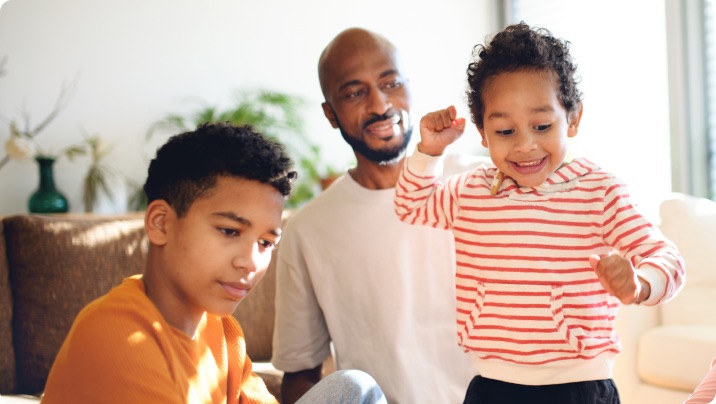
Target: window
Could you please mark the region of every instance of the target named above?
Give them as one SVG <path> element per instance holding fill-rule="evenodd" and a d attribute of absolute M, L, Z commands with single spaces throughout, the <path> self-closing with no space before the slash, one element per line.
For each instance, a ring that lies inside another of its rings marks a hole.
<path fill-rule="evenodd" d="M 713 110 L 716 93 L 713 89 L 716 74 L 708 74 L 709 70 L 716 72 L 714 63 L 713 12 L 713 4 L 705 0 L 682 1 L 678 0 L 666 0 L 667 41 L 669 58 L 670 104 L 674 190 L 704 197 L 714 197 L 714 174 L 713 147 L 709 141 L 709 137 L 713 138 L 714 129 L 713 113 L 708 113 L 709 108 Z"/>

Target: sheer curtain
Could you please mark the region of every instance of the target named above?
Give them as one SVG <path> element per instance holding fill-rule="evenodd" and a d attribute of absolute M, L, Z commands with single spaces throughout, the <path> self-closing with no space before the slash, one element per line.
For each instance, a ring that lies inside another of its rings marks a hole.
<path fill-rule="evenodd" d="M 716 4 L 712 1 L 703 1 L 704 19 L 704 38 L 706 82 L 707 116 L 708 149 L 709 179 L 709 194 L 710 198 L 716 200 Z"/>
<path fill-rule="evenodd" d="M 568 40 L 582 80 L 580 87 L 584 95 L 584 112 L 578 135 L 572 141 L 570 148 L 572 157 L 585 157 L 615 174 L 627 184 L 634 200 L 651 220 L 658 221 L 658 206 L 661 198 L 672 189 L 669 120 L 669 106 L 665 12 L 664 3 L 652 0 L 606 0 L 597 2 L 580 0 L 504 0 L 504 13 L 507 24 L 523 21 L 532 26 L 547 28 L 556 36 Z"/>

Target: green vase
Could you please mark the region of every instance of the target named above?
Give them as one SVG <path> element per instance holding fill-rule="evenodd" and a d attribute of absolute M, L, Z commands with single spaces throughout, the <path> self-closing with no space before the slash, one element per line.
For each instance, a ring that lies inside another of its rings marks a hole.
<path fill-rule="evenodd" d="M 29 212 L 34 213 L 63 213 L 68 212 L 69 208 L 68 202 L 65 196 L 56 189 L 54 181 L 53 165 L 55 161 L 53 158 L 39 157 L 35 159 L 39 168 L 39 187 L 31 196 L 28 203 Z"/>

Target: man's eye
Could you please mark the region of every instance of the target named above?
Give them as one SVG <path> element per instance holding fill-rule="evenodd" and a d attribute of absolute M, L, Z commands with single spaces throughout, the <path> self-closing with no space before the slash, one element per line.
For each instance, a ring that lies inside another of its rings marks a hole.
<path fill-rule="evenodd" d="M 392 81 L 385 84 L 384 88 L 389 89 L 393 89 L 398 88 L 402 86 L 402 82 L 398 80 L 394 81 Z"/>
<path fill-rule="evenodd" d="M 508 136 L 514 133 L 514 129 L 508 129 L 506 130 L 497 130 L 496 133 L 501 136 Z"/>
<path fill-rule="evenodd" d="M 545 124 L 543 125 L 538 125 L 534 127 L 535 130 L 539 132 L 543 132 L 548 130 L 553 126 L 550 124 Z"/>
<path fill-rule="evenodd" d="M 346 98 L 348 99 L 352 99 L 360 97 L 363 93 L 363 90 L 358 90 L 346 94 Z"/>
<path fill-rule="evenodd" d="M 238 230 L 229 228 L 218 228 L 218 230 L 222 233 L 227 236 L 234 237 L 239 235 L 240 234 Z"/>

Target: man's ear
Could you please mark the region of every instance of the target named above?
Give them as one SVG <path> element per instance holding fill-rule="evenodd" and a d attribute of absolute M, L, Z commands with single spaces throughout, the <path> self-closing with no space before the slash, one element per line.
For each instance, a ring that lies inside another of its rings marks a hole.
<path fill-rule="evenodd" d="M 321 104 L 324 112 L 325 117 L 327 118 L 334 129 L 338 128 L 338 122 L 336 118 L 335 113 L 332 108 L 330 104 L 327 102 L 325 102 Z"/>
<path fill-rule="evenodd" d="M 175 215 L 173 208 L 164 200 L 159 199 L 151 202 L 147 207 L 145 213 L 145 218 L 144 222 L 145 226 L 145 231 L 151 244 L 158 245 L 165 245 L 168 240 L 168 236 L 167 227 L 170 221 Z"/>
<path fill-rule="evenodd" d="M 483 147 L 488 148 L 488 144 L 484 133 L 484 127 L 480 128 L 481 127 L 477 127 L 479 134 L 480 132 L 481 138 L 481 143 Z"/>
<path fill-rule="evenodd" d="M 577 107 L 577 109 L 568 115 L 568 134 L 567 132 L 568 137 L 573 137 L 577 135 L 578 131 L 579 123 L 580 123 L 583 111 L 583 104 L 580 102 Z"/>

